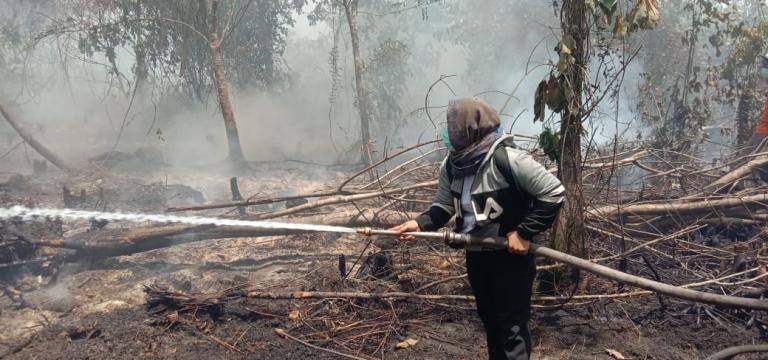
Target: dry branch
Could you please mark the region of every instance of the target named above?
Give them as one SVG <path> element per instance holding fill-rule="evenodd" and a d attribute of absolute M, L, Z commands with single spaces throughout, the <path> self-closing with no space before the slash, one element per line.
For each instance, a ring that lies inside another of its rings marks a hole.
<path fill-rule="evenodd" d="M 303 211 L 324 206 L 345 203 L 385 196 L 417 189 L 432 188 L 437 185 L 437 181 L 433 180 L 412 185 L 400 188 L 383 190 L 366 193 L 350 195 L 340 195 L 318 200 L 312 201 L 301 205 L 286 209 L 257 215 L 255 218 L 261 220 L 266 219 L 270 219 L 293 214 Z"/>
<path fill-rule="evenodd" d="M 428 145 L 437 143 L 442 140 L 433 140 L 426 142 L 417 144 L 407 148 L 401 150 L 394 154 L 388 156 L 380 160 L 375 163 L 368 166 L 354 174 L 345 180 L 337 187 L 336 192 L 339 193 L 343 192 L 343 188 L 350 182 L 361 175 L 400 155 L 401 155 L 415 149 Z"/>
<path fill-rule="evenodd" d="M 165 210 L 167 212 L 196 211 L 235 207 L 242 207 L 269 204 L 292 200 L 312 198 L 331 196 L 341 194 L 336 191 L 331 191 L 329 192 L 325 192 L 309 194 L 304 194 L 288 196 L 254 200 L 237 201 L 224 203 L 213 204 L 184 207 L 171 207 Z"/>
<path fill-rule="evenodd" d="M 335 298 L 342 299 L 409 299 L 432 300 L 445 300 L 474 301 L 474 297 L 469 295 L 442 295 L 420 294 L 401 292 L 374 293 L 358 292 L 319 292 L 315 291 L 275 292 L 251 291 L 247 293 L 248 298 L 271 299 L 331 299 Z"/>
<path fill-rule="evenodd" d="M 608 279 L 673 297 L 696 302 L 719 305 L 724 307 L 768 310 L 768 301 L 764 300 L 721 295 L 702 292 L 663 283 L 628 274 L 535 244 L 531 244 L 532 253 L 562 262 Z M 448 300 L 473 301 L 475 297 L 464 295 L 428 295 L 399 292 L 377 293 L 351 292 L 308 292 L 304 291 L 288 292 L 272 292 L 250 291 L 247 297 L 267 299 L 310 299 L 345 298 L 370 299 L 405 298 L 427 300 Z"/>
<path fill-rule="evenodd" d="M 531 252 L 537 255 L 544 256 L 554 260 L 562 262 L 605 278 L 629 285 L 653 291 L 659 293 L 678 298 L 696 302 L 713 304 L 733 308 L 743 308 L 764 310 L 768 310 L 768 301 L 764 300 L 744 298 L 707 293 L 688 289 L 675 286 L 639 277 L 615 270 L 574 256 L 563 253 L 535 244 L 531 244 Z"/>
<path fill-rule="evenodd" d="M 715 193 L 717 192 L 726 186 L 749 175 L 758 167 L 768 164 L 768 155 L 763 155 L 756 158 L 737 168 L 721 177 L 704 188 L 704 193 Z"/>
<path fill-rule="evenodd" d="M 14 119 L 11 116 L 6 110 L 2 102 L 0 102 L 0 112 L 6 120 L 14 129 L 22 139 L 26 142 L 36 151 L 47 160 L 60 169 L 66 171 L 71 171 L 72 169 L 64 161 L 24 130 L 22 126 Z"/>
<path fill-rule="evenodd" d="M 273 330 L 278 335 L 297 342 L 305 346 L 321 351 L 326 352 L 345 358 L 356 360 L 368 360 L 365 358 L 347 354 L 338 351 L 321 347 L 307 342 L 291 335 L 287 333 L 284 329 L 277 328 Z"/>
<path fill-rule="evenodd" d="M 768 207 L 768 194 L 756 194 L 745 196 L 732 196 L 716 198 L 705 198 L 697 201 L 685 200 L 666 200 L 652 203 L 634 204 L 618 207 L 615 205 L 608 205 L 592 209 L 586 213 L 593 219 L 608 218 L 620 215 L 659 215 L 682 214 L 695 214 L 718 210 L 722 211 L 728 209 L 738 207 L 752 208 L 757 207 Z"/>

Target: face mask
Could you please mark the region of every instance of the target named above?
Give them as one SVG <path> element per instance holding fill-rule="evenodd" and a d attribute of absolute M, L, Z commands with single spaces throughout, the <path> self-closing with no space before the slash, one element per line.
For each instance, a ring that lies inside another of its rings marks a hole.
<path fill-rule="evenodd" d="M 762 67 L 760 73 L 762 77 L 762 78 L 768 80 L 768 68 Z"/>
<path fill-rule="evenodd" d="M 443 142 L 448 150 L 450 151 L 454 151 L 455 150 L 450 141 L 449 133 L 447 127 L 443 129 L 442 134 L 442 138 Z"/>

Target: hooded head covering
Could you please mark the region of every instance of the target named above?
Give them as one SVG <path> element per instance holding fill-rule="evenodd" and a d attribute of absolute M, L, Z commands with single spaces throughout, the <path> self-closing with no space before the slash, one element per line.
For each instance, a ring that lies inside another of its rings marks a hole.
<path fill-rule="evenodd" d="M 451 152 L 448 159 L 451 163 L 451 169 L 453 176 L 457 177 L 470 175 L 475 173 L 493 144 L 501 135 L 499 126 L 500 122 L 498 112 L 483 100 L 476 97 L 453 100 L 449 102 L 447 114 L 447 128 L 444 137 Z"/>
<path fill-rule="evenodd" d="M 480 98 L 474 97 L 449 101 L 447 113 L 447 131 L 450 144 L 454 151 L 459 152 L 483 139 L 488 134 L 494 132 L 498 129 L 500 123 L 499 116 L 496 110 Z"/>

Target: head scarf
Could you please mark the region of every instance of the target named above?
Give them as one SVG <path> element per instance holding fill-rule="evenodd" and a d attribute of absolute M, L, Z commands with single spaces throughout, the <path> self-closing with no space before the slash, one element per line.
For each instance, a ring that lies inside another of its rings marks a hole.
<path fill-rule="evenodd" d="M 498 113 L 491 106 L 481 99 L 474 97 L 449 101 L 447 116 L 447 127 L 443 135 L 444 141 L 451 152 L 448 159 L 453 177 L 461 177 L 471 175 L 475 173 L 495 141 L 501 136 L 500 121 Z"/>

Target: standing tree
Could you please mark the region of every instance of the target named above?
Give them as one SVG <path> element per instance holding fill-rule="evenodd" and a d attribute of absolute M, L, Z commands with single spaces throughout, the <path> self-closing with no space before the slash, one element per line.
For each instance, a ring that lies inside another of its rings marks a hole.
<path fill-rule="evenodd" d="M 333 104 L 339 85 L 339 72 L 343 70 L 339 67 L 338 38 L 344 27 L 348 30 L 353 63 L 355 103 L 359 116 L 361 149 L 363 162 L 370 164 L 374 157 L 374 142 L 394 134 L 402 122 L 402 99 L 406 98 L 407 82 L 411 75 L 408 65 L 411 48 L 414 44 L 413 36 L 400 36 L 404 33 L 411 34 L 403 28 L 413 26 L 404 18 L 415 9 L 422 9 L 422 19 L 426 13 L 426 8 L 437 0 L 412 0 L 393 3 L 370 0 L 318 0 L 314 9 L 309 16 L 311 24 L 326 20 L 334 24 L 334 40 L 331 56 L 332 87 L 330 100 Z M 335 25 L 336 14 L 344 20 Z"/>
<path fill-rule="evenodd" d="M 221 43 L 217 16 L 218 0 L 200 0 L 201 8 L 205 10 L 205 16 L 208 27 L 207 37 L 211 52 L 211 70 L 218 96 L 218 100 L 224 121 L 228 143 L 229 155 L 228 160 L 235 162 L 239 162 L 244 160 L 236 122 L 229 94 L 228 83 L 225 74 L 224 62 L 221 49 Z"/>
<path fill-rule="evenodd" d="M 588 46 L 590 33 L 589 20 L 590 13 L 583 0 L 565 0 L 562 5 L 561 22 L 563 34 L 559 49 L 561 59 L 558 69 L 563 83 L 569 94 L 562 112 L 560 127 L 560 150 L 558 176 L 567 190 L 567 198 L 554 228 L 554 237 L 553 248 L 582 258 L 585 254 L 584 198 L 582 190 L 582 169 L 581 136 L 583 132 L 582 123 L 585 115 L 581 89 L 585 88 L 585 75 L 589 62 L 589 50 Z"/>
<path fill-rule="evenodd" d="M 359 0 L 339 0 L 338 4 L 343 7 L 350 33 L 353 58 L 358 109 L 360 117 L 360 128 L 361 132 L 362 156 L 363 161 L 367 164 L 373 163 L 372 156 L 370 128 L 372 113 L 369 99 L 369 95 L 365 80 L 365 63 L 360 51 L 359 24 Z"/>
<path fill-rule="evenodd" d="M 585 200 L 582 185 L 582 136 L 586 133 L 584 123 L 589 120 L 603 99 L 609 95 L 615 97 L 627 66 L 633 57 L 624 54 L 628 46 L 624 40 L 630 32 L 654 27 L 660 19 L 657 0 L 636 0 L 626 16 L 618 0 L 564 0 L 560 9 L 561 39 L 556 49 L 559 59 L 548 78 L 540 83 L 535 93 L 534 120 L 546 121 L 545 106 L 560 114 L 559 132 L 553 132 L 548 126 L 540 137 L 540 145 L 548 156 L 558 163 L 558 175 L 566 189 L 567 199 L 553 228 L 553 248 L 580 257 L 586 257 L 586 229 L 584 221 Z M 594 50 L 599 51 L 599 72 L 590 80 L 590 52 Z M 610 34 L 609 25 L 613 27 L 613 34 L 606 37 L 606 33 Z M 622 46 L 613 46 L 620 38 Z M 618 97 L 614 98 L 614 105 L 618 107 Z"/>

